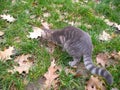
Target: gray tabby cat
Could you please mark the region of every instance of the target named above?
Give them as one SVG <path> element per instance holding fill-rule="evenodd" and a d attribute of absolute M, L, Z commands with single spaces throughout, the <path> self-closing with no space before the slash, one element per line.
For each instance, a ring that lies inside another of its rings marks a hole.
<path fill-rule="evenodd" d="M 90 36 L 85 32 L 79 29 L 72 26 L 68 26 L 61 30 L 53 30 L 55 31 L 51 30 L 53 31 L 47 30 L 48 31 L 44 30 L 46 31 L 46 35 L 41 36 L 44 37 L 42 38 L 49 40 L 47 41 L 51 41 L 62 47 L 63 47 L 64 50 L 68 52 L 69 55 L 73 57 L 73 61 L 71 61 L 70 60 L 69 65 L 73 67 L 75 65 L 79 62 L 81 57 L 83 56 L 84 64 L 87 69 L 93 74 L 97 74 L 104 77 L 109 84 L 112 84 L 113 83 L 113 79 L 111 74 L 106 70 L 102 68 L 98 67 L 95 66 L 92 61 L 92 44 Z"/>

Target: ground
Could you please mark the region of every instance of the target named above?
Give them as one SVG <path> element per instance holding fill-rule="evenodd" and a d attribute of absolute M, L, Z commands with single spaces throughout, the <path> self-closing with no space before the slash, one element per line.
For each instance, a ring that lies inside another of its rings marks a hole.
<path fill-rule="evenodd" d="M 27 37 L 32 30 L 32 26 L 41 27 L 42 22 L 47 22 L 50 26 L 51 29 L 60 29 L 66 27 L 64 26 L 72 25 L 81 29 L 89 33 L 92 39 L 94 49 L 93 52 L 93 60 L 95 64 L 96 62 L 96 58 L 97 54 L 106 52 L 110 53 L 114 51 L 119 53 L 120 49 L 120 34 L 119 36 L 120 28 L 118 31 L 115 27 L 107 25 L 103 20 L 108 18 L 111 22 L 115 22 L 120 25 L 120 1 L 118 0 L 19 0 L 0 0 L 0 15 L 6 14 L 10 14 L 12 16 L 16 19 L 14 22 L 10 22 L 1 18 L 0 19 L 0 31 L 5 32 L 4 36 L 0 36 L 0 51 L 1 51 L 5 48 L 10 46 L 14 46 L 18 52 L 16 53 L 23 54 L 29 54 L 34 55 L 35 60 L 36 60 L 34 65 L 30 70 L 30 72 L 26 75 L 19 75 L 19 73 L 10 74 L 7 70 L 13 67 L 13 60 L 8 60 L 10 61 L 4 62 L 0 61 L 0 90 L 12 90 L 13 87 L 17 88 L 17 90 L 24 90 L 27 81 L 31 82 L 36 80 L 40 77 L 44 75 L 45 71 L 46 73 L 50 64 L 50 56 L 48 52 L 46 51 L 45 47 L 41 47 L 40 45 L 40 41 L 36 39 L 31 39 Z M 55 50 L 55 51 L 53 56 L 57 59 L 56 64 L 62 66 L 63 70 L 60 74 L 60 84 L 59 89 L 62 90 L 66 89 L 67 90 L 84 90 L 87 77 L 86 79 L 82 76 L 78 78 L 74 78 L 71 74 L 66 75 L 65 71 L 64 73 L 64 68 L 68 66 L 68 62 L 71 58 L 67 53 L 62 51 L 58 46 Z M 120 89 L 120 73 L 119 68 L 120 70 L 120 64 L 115 64 L 117 65 L 107 67 L 107 70 L 113 75 L 114 81 L 113 85 L 107 85 L 107 90 L 111 90 L 111 88 L 116 88 Z M 105 31 L 111 35 L 116 32 L 118 33 L 114 35 L 116 37 L 109 41 L 100 41 L 99 39 L 99 35 L 103 32 L 101 31 Z M 104 19 L 102 19 L 103 15 Z"/>

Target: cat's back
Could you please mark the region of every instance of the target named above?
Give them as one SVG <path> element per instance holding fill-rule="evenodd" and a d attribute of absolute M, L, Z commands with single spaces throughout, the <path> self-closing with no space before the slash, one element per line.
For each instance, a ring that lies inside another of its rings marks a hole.
<path fill-rule="evenodd" d="M 69 27 L 65 27 L 63 30 L 63 31 L 68 32 L 76 32 L 76 34 L 80 34 L 83 35 L 84 33 L 84 31 L 80 30 L 80 29 L 73 26 L 67 26 Z"/>
<path fill-rule="evenodd" d="M 91 48 L 92 48 L 92 43 L 90 35 L 86 32 L 78 28 L 71 26 L 69 26 L 64 29 L 68 35 L 70 31 L 71 35 L 69 36 L 73 39 L 71 40 L 76 41 L 74 43 L 78 42 L 82 42 L 83 46 L 85 46 Z M 72 38 L 72 37 L 73 37 L 74 38 Z"/>
<path fill-rule="evenodd" d="M 72 36 L 75 36 L 73 38 L 80 38 L 78 39 L 90 40 L 91 42 L 90 35 L 88 33 L 80 29 L 73 26 L 68 26 L 67 28 L 66 26 L 63 30 L 65 36 L 69 36 L 69 38 L 72 38 Z"/>

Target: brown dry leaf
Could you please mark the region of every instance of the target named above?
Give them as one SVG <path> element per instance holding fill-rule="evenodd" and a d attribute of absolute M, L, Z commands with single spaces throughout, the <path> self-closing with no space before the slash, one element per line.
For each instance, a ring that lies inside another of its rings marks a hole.
<path fill-rule="evenodd" d="M 40 38 L 42 34 L 43 36 L 45 33 L 41 28 L 37 27 L 33 27 L 33 32 L 29 32 L 30 35 L 27 35 L 27 37 L 33 39 L 37 39 L 40 35 Z"/>
<path fill-rule="evenodd" d="M 14 22 L 16 19 L 9 14 L 2 14 L 4 15 L 0 15 L 1 18 L 8 21 L 9 22 Z"/>
<path fill-rule="evenodd" d="M 97 64 L 98 64 L 104 67 L 111 65 L 113 65 L 113 66 L 117 64 L 119 64 L 120 60 L 120 52 L 112 51 L 114 52 L 108 53 L 99 53 L 96 58 Z"/>
<path fill-rule="evenodd" d="M 103 31 L 102 34 L 99 35 L 99 40 L 104 41 L 108 41 L 112 39 L 113 38 L 109 35 L 111 34 L 106 33 L 108 32 Z"/>
<path fill-rule="evenodd" d="M 120 51 L 118 52 L 114 51 L 110 54 L 109 59 L 111 60 L 109 60 L 111 65 L 113 65 L 113 66 L 117 64 L 120 64 Z"/>
<path fill-rule="evenodd" d="M 96 60 L 98 65 L 102 65 L 104 67 L 108 65 L 108 54 L 106 53 L 99 53 L 96 58 Z"/>
<path fill-rule="evenodd" d="M 14 69 L 12 70 L 8 70 L 8 72 L 15 73 L 17 70 L 19 73 L 20 74 L 24 73 L 23 72 L 27 74 L 29 73 L 30 66 L 31 67 L 32 67 L 34 63 L 34 61 L 31 55 L 27 54 L 29 55 L 22 55 L 17 57 L 14 61 L 17 63 L 18 63 L 19 66 L 14 66 Z"/>
<path fill-rule="evenodd" d="M 4 35 L 4 32 L 0 31 L 0 37 Z"/>
<path fill-rule="evenodd" d="M 0 60 L 4 62 L 10 59 L 12 58 L 10 56 L 15 54 L 14 50 L 16 49 L 13 47 L 8 47 L 10 48 L 3 50 L 5 51 L 0 51 Z"/>
<path fill-rule="evenodd" d="M 49 90 L 53 87 L 54 90 L 57 90 L 58 89 L 58 85 L 59 81 L 58 79 L 59 75 L 55 72 L 59 69 L 58 68 L 55 63 L 55 62 L 54 58 L 53 61 L 51 63 L 50 67 L 48 68 L 48 72 L 45 73 L 44 76 L 46 79 L 44 86 L 42 90 Z"/>
<path fill-rule="evenodd" d="M 77 67 L 77 70 L 75 71 L 77 71 L 74 77 L 79 77 L 83 76 L 84 77 L 88 77 L 90 74 L 88 70 L 86 68 L 84 64 L 85 63 L 79 63 Z"/>
<path fill-rule="evenodd" d="M 47 45 L 46 50 L 51 54 L 53 54 L 54 51 L 56 46 L 54 43 L 50 42 L 48 42 Z"/>
<path fill-rule="evenodd" d="M 64 70 L 66 74 L 66 75 L 71 74 L 76 75 L 76 74 L 75 70 L 71 69 L 67 67 L 65 68 L 64 69 Z"/>
<path fill-rule="evenodd" d="M 85 86 L 85 90 L 106 90 L 105 83 L 97 77 L 93 76 L 91 76 L 91 78 L 90 78 L 88 82 L 87 80 L 87 85 Z"/>
<path fill-rule="evenodd" d="M 116 60 L 120 60 L 120 51 L 118 52 L 114 51 L 113 53 L 112 51 L 110 58 L 112 58 Z"/>

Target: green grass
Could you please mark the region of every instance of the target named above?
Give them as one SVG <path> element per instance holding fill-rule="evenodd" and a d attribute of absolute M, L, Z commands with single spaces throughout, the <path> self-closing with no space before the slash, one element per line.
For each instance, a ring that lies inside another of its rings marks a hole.
<path fill-rule="evenodd" d="M 0 19 L 0 30 L 5 32 L 5 34 L 3 37 L 5 41 L 4 43 L 0 43 L 0 50 L 8 46 L 15 46 L 16 49 L 22 54 L 29 54 L 27 53 L 34 55 L 36 61 L 34 66 L 30 71 L 28 75 L 24 76 L 20 75 L 17 73 L 13 74 L 13 75 L 8 73 L 6 69 L 12 68 L 13 63 L 12 60 L 4 63 L 0 61 L 0 88 L 2 88 L 2 90 L 10 90 L 10 87 L 14 84 L 17 89 L 20 90 L 24 90 L 25 86 L 24 81 L 25 78 L 29 81 L 33 81 L 37 80 L 37 78 L 43 75 L 47 70 L 50 64 L 50 57 L 49 53 L 44 49 L 46 48 L 41 48 L 39 45 L 39 41 L 37 40 L 32 40 L 27 38 L 27 36 L 32 29 L 32 26 L 36 26 L 40 27 L 41 25 L 41 19 L 42 19 L 51 24 L 52 24 L 52 29 L 61 28 L 68 26 L 68 22 L 67 24 L 64 20 L 81 22 L 81 25 L 76 26 L 78 27 L 89 33 L 91 36 L 94 48 L 93 55 L 93 60 L 95 60 L 96 55 L 101 52 L 111 52 L 115 50 L 120 52 L 120 36 L 118 36 L 109 42 L 100 42 L 98 39 L 99 34 L 104 30 L 105 30 L 110 33 L 114 32 L 116 30 L 111 27 L 109 27 L 101 18 L 95 17 L 104 15 L 106 19 L 107 18 L 114 22 L 116 22 L 120 24 L 120 0 L 100 0 L 103 1 L 99 4 L 95 4 L 94 0 L 89 0 L 89 2 L 85 4 L 84 0 L 80 0 L 80 2 L 76 3 L 72 3 L 72 1 L 70 0 L 15 0 L 16 2 L 12 4 L 11 0 L 0 0 L 0 14 L 7 14 L 7 13 L 13 16 L 18 20 L 14 21 L 16 22 L 10 23 L 4 20 Z M 77 78 L 73 78 L 73 76 L 71 75 L 66 75 L 64 71 L 64 69 L 60 74 L 60 90 L 65 90 L 63 89 L 72 90 L 84 90 L 85 83 L 86 81 L 84 77 Z M 62 68 L 64 68 L 69 65 L 68 64 L 69 59 L 71 59 L 67 53 L 61 51 L 60 48 L 56 48 L 55 52 L 54 53 L 54 57 L 57 58 L 57 64 L 62 66 Z M 114 82 L 112 86 L 108 86 L 108 89 L 111 89 L 112 87 L 116 87 L 120 89 L 119 84 L 120 86 L 120 81 L 119 77 L 120 75 L 119 68 L 120 70 L 120 65 L 118 64 L 119 65 L 109 67 L 108 69 L 112 74 L 114 78 Z M 51 16 L 47 17 L 43 17 L 44 12 L 49 12 Z M 14 41 L 15 37 L 19 37 L 21 41 L 20 43 Z M 63 20 L 60 20 L 60 15 L 66 14 L 64 13 L 67 13 Z M 87 28 L 84 24 L 88 24 L 92 26 L 92 28 L 88 29 Z M 35 18 L 31 19 L 30 16 L 35 14 Z M 114 9 L 110 7 L 110 5 L 114 6 Z"/>

